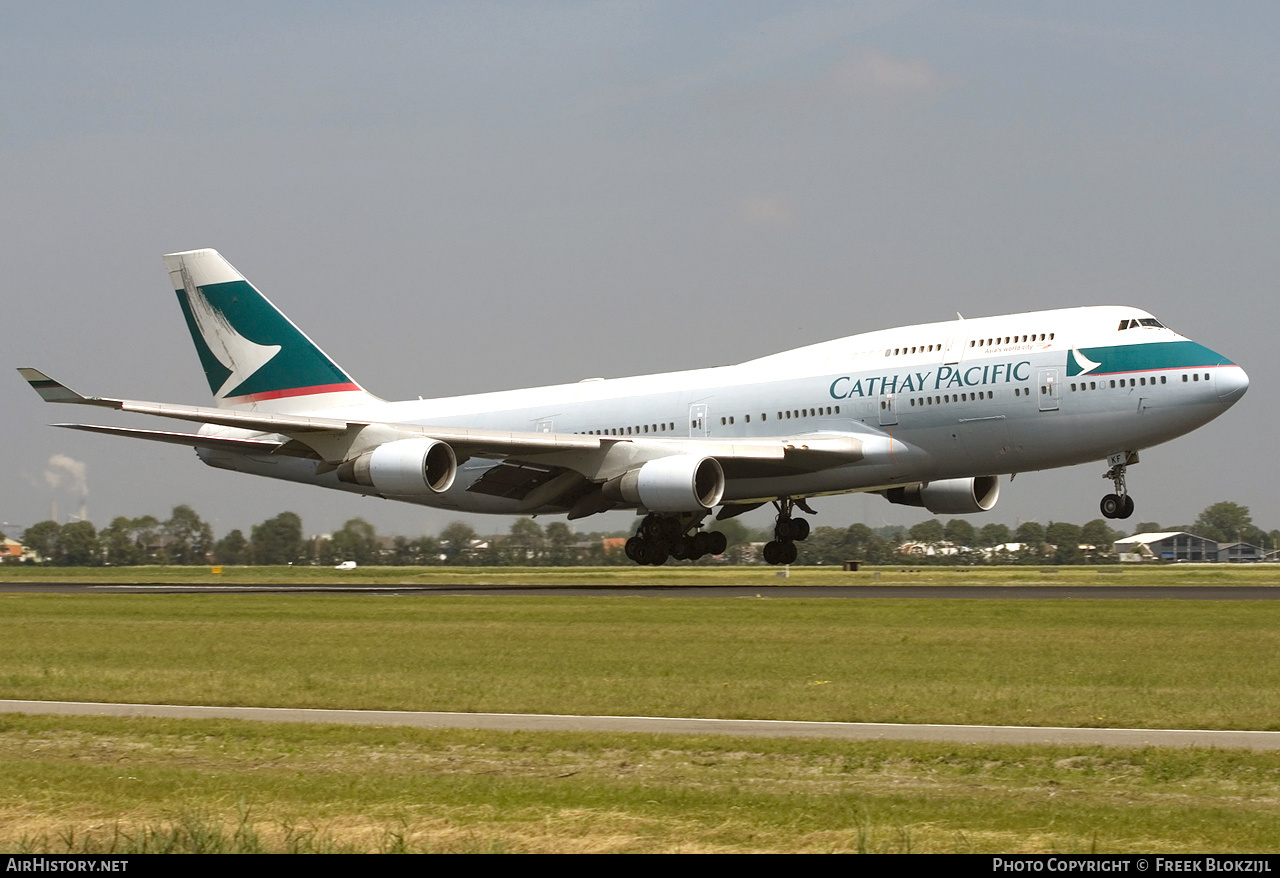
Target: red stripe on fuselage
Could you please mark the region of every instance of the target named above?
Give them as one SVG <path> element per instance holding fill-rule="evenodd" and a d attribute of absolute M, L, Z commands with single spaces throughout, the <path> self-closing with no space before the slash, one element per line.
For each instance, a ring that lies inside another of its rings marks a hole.
<path fill-rule="evenodd" d="M 236 404 L 311 395 L 362 390 L 359 386 L 351 382 L 343 383 L 294 388 L 263 392 L 235 397 L 227 398 L 223 401 Z"/>

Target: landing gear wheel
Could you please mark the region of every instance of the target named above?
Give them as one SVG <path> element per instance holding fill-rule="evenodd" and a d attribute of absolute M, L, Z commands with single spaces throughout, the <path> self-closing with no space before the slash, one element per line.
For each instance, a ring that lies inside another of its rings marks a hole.
<path fill-rule="evenodd" d="M 727 538 L 723 533 L 713 531 L 707 533 L 709 540 L 707 553 L 713 555 L 723 555 L 727 548 Z"/>
<path fill-rule="evenodd" d="M 643 564 L 644 550 L 645 541 L 641 538 L 636 536 L 627 540 L 624 546 L 624 551 L 627 557 L 634 562 Z"/>
<path fill-rule="evenodd" d="M 665 543 L 653 541 L 646 541 L 643 557 L 640 563 L 655 566 L 664 565 L 668 558 L 668 551 Z"/>
<path fill-rule="evenodd" d="M 1108 519 L 1115 519 L 1121 517 L 1125 506 L 1125 499 L 1114 493 L 1103 497 L 1100 503 L 1100 510 L 1103 516 Z"/>
<path fill-rule="evenodd" d="M 763 557 L 766 562 L 771 565 L 777 565 L 783 563 L 783 549 L 786 544 L 777 540 L 766 543 L 763 550 Z"/>
<path fill-rule="evenodd" d="M 775 540 L 767 543 L 763 550 L 764 560 L 771 565 L 785 565 L 794 563 L 798 556 L 798 550 L 794 543 L 790 541 Z"/>
<path fill-rule="evenodd" d="M 1126 494 L 1123 498 L 1123 508 L 1116 518 L 1125 519 L 1130 518 L 1135 510 L 1135 504 L 1133 498 L 1129 495 Z"/>
<path fill-rule="evenodd" d="M 674 541 L 682 536 L 680 524 L 676 518 L 665 516 L 655 517 L 649 527 L 651 539 L 667 541 Z"/>
<path fill-rule="evenodd" d="M 780 519 L 775 526 L 775 537 L 781 541 L 804 541 L 810 533 L 810 526 L 807 520 L 802 518 L 795 518 L 791 519 Z"/>
<path fill-rule="evenodd" d="M 798 550 L 796 546 L 793 542 L 788 542 L 783 544 L 783 559 L 781 563 L 788 565 L 795 562 L 798 556 Z"/>
<path fill-rule="evenodd" d="M 708 532 L 700 531 L 692 538 L 694 556 L 701 557 L 711 554 L 710 548 L 711 544 L 711 536 Z"/>
<path fill-rule="evenodd" d="M 775 539 L 782 542 L 799 541 L 805 540 L 810 533 L 810 526 L 808 520 L 801 518 L 793 518 L 792 511 L 795 506 L 799 506 L 811 514 L 815 513 L 801 500 L 797 501 L 787 497 L 782 497 L 774 504 L 778 511 L 775 526 Z"/>

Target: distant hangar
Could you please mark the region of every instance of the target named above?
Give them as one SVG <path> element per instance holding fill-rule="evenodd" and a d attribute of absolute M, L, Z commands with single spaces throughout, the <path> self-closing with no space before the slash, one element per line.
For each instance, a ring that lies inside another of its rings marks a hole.
<path fill-rule="evenodd" d="M 1242 542 L 1225 542 L 1221 543 L 1186 532 L 1157 532 L 1137 534 L 1117 541 L 1113 544 L 1114 550 L 1122 562 L 1159 561 L 1225 563 L 1258 562 L 1276 559 L 1276 553 Z"/>

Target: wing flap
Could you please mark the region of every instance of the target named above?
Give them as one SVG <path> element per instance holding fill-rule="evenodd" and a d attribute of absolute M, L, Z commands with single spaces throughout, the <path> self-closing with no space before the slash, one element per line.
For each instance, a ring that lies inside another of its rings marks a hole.
<path fill-rule="evenodd" d="M 280 454 L 303 457 L 315 457 L 314 451 L 295 442 L 282 442 L 278 440 L 233 438 L 174 432 L 147 430 L 98 425 L 61 423 L 50 425 L 56 427 L 146 440 L 192 447 L 215 448 L 249 454 Z"/>
<path fill-rule="evenodd" d="M 469 492 L 510 499 L 523 500 L 532 490 L 554 479 L 558 471 L 551 468 L 509 462 L 505 462 L 487 470 L 482 477 L 468 487 Z"/>

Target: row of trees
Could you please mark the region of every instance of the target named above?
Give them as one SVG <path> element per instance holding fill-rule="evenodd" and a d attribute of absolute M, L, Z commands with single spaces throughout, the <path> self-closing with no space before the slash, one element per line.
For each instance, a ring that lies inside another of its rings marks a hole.
<path fill-rule="evenodd" d="M 64 566 L 133 565 L 152 563 L 204 564 L 214 545 L 212 528 L 187 505 L 174 507 L 169 519 L 163 522 L 150 515 L 137 518 L 118 517 L 99 532 L 90 521 L 79 521 L 60 525 L 54 521 L 44 521 L 26 529 L 23 535 L 23 545 L 48 562 Z"/>
<path fill-rule="evenodd" d="M 578 534 L 560 520 L 544 526 L 531 519 L 516 519 L 505 536 L 482 537 L 469 525 L 454 521 L 437 536 L 380 538 L 371 524 L 357 517 L 332 534 L 306 539 L 299 515 L 287 511 L 252 527 L 248 538 L 238 529 L 215 541 L 211 527 L 188 506 L 181 505 L 164 522 L 150 515 L 134 518 L 118 517 L 99 532 L 86 520 L 61 525 L 49 520 L 25 529 L 22 543 L 46 563 L 64 566 L 127 566 L 145 564 L 298 564 L 331 565 L 350 560 L 362 565 L 522 565 L 551 566 L 629 564 L 619 546 L 606 547 L 606 538 L 631 536 L 630 532 Z M 1108 560 L 1113 542 L 1125 535 L 1100 518 L 1084 524 L 1027 522 L 1012 528 L 995 522 L 977 528 L 965 518 L 947 520 L 930 519 L 906 528 L 893 526 L 874 529 L 859 523 L 844 527 L 817 526 L 800 546 L 800 564 L 838 564 L 849 558 L 875 564 L 900 563 L 904 543 L 915 543 L 925 554 L 911 556 L 912 563 L 1085 563 Z M 1220 542 L 1239 540 L 1270 549 L 1280 543 L 1280 531 L 1265 532 L 1253 524 L 1247 507 L 1223 501 L 1205 509 L 1193 524 L 1164 527 L 1154 522 L 1140 522 L 1132 532 L 1187 531 Z M 771 528 L 754 530 L 732 519 L 711 525 L 726 534 L 729 546 L 725 559 L 734 564 L 758 561 L 751 545 L 772 539 Z M 1012 544 L 1016 546 L 992 553 L 991 549 Z"/>
<path fill-rule="evenodd" d="M 211 528 L 187 505 L 176 507 L 166 521 L 149 515 L 136 518 L 118 517 L 99 532 L 90 521 L 61 524 L 46 520 L 24 530 L 21 542 L 43 562 L 60 566 L 125 566 L 155 564 L 197 564 L 332 565 L 347 560 L 362 565 L 429 565 L 446 563 L 484 565 L 538 564 L 551 565 L 630 563 L 619 553 L 617 558 L 604 550 L 602 539 L 610 534 L 576 534 L 565 522 L 553 522 L 545 528 L 529 518 L 516 520 L 507 536 L 481 538 L 472 527 L 454 521 L 437 536 L 380 538 L 371 524 L 357 517 L 332 534 L 305 538 L 300 516 L 288 511 L 253 526 L 248 537 L 238 529 L 215 541 Z"/>

